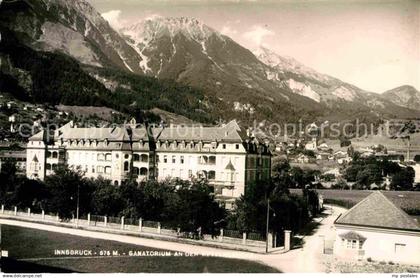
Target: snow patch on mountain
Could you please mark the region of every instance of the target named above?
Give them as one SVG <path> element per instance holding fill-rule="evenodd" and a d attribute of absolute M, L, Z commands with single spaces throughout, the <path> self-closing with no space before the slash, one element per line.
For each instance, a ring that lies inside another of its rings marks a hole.
<path fill-rule="evenodd" d="M 321 99 L 320 95 L 313 90 L 312 90 L 311 86 L 305 84 L 294 80 L 295 79 L 290 79 L 286 81 L 287 86 L 295 93 L 312 99 L 313 100 L 320 103 Z"/>
<path fill-rule="evenodd" d="M 357 93 L 352 90 L 347 88 L 348 87 L 340 86 L 330 93 L 338 98 L 339 98 L 343 99 L 347 101 L 354 101 L 357 96 Z"/>

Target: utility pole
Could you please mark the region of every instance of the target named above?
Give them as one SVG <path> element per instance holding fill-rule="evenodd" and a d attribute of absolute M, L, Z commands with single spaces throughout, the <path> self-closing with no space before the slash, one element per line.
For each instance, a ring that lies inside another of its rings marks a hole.
<path fill-rule="evenodd" d="M 76 228 L 78 227 L 79 215 L 79 197 L 80 189 L 80 185 L 78 182 L 77 195 L 77 202 L 76 217 Z"/>
<path fill-rule="evenodd" d="M 268 253 L 268 244 L 269 246 L 268 242 L 269 228 L 269 206 L 270 208 L 269 203 L 270 201 L 267 197 L 267 207 L 266 224 L 266 253 Z"/>

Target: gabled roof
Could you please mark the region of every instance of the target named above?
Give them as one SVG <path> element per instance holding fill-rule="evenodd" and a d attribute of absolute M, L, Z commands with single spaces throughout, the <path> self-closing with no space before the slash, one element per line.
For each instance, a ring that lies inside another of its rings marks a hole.
<path fill-rule="evenodd" d="M 338 218 L 334 223 L 339 224 L 370 227 L 384 228 L 386 229 L 407 230 L 420 231 L 420 227 L 413 218 L 412 218 L 401 209 L 395 205 L 380 191 L 372 193 L 349 210 Z"/>
<path fill-rule="evenodd" d="M 189 141 L 219 141 L 242 142 L 243 138 L 241 134 L 241 130 L 239 126 L 236 121 L 232 121 L 227 124 L 223 126 L 219 127 L 186 126 L 179 126 L 159 128 L 153 128 L 152 131 L 155 140 L 164 140 L 172 141 L 170 140 Z"/>
<path fill-rule="evenodd" d="M 32 162 L 38 163 L 39 161 L 36 155 L 35 154 L 32 161 L 34 161 Z"/>
<path fill-rule="evenodd" d="M 365 237 L 353 231 L 348 232 L 343 234 L 340 234 L 339 237 L 344 239 L 351 240 L 365 241 L 366 239 Z"/>
<path fill-rule="evenodd" d="M 235 169 L 230 159 L 229 162 L 226 166 L 225 168 L 226 170 L 235 171 Z"/>

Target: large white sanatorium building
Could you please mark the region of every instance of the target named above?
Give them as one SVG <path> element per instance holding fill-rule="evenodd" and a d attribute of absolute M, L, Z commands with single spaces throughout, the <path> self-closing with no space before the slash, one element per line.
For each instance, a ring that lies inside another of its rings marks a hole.
<path fill-rule="evenodd" d="M 163 180 L 167 178 L 173 178 L 190 179 L 194 177 L 205 177 L 214 188 L 218 198 L 229 204 L 243 193 L 246 185 L 261 179 L 266 179 L 270 177 L 271 162 L 271 155 L 267 145 L 246 135 L 234 120 L 225 125 L 216 127 L 195 127 L 187 126 L 153 127 L 136 126 L 133 122 L 129 125 L 112 128 L 78 128 L 71 122 L 56 130 L 50 135 L 44 130 L 30 138 L 27 147 L 27 177 L 35 179 L 43 179 L 54 172 L 55 168 L 60 164 L 83 170 L 86 176 L 96 178 L 101 176 L 112 181 L 115 185 L 119 185 L 126 180 L 133 177 L 138 181 L 143 181 L 149 179 Z"/>

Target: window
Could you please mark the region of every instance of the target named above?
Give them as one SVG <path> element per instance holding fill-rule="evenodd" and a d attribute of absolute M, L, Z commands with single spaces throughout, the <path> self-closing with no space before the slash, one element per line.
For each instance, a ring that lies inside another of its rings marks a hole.
<path fill-rule="evenodd" d="M 50 158 L 52 153 L 49 151 L 47 153 L 47 158 Z"/>
<path fill-rule="evenodd" d="M 167 163 L 167 155 L 164 155 L 164 159 L 163 162 L 166 163 Z"/>
<path fill-rule="evenodd" d="M 105 173 L 107 174 L 111 174 L 111 167 L 110 166 L 106 166 L 105 169 Z"/>
<path fill-rule="evenodd" d="M 126 161 L 124 163 L 124 171 L 127 172 L 129 171 L 129 163 L 130 162 Z"/>
<path fill-rule="evenodd" d="M 226 149 L 226 144 L 223 144 L 222 147 L 224 149 Z"/>
<path fill-rule="evenodd" d="M 172 163 L 176 163 L 176 156 L 172 156 Z"/>
<path fill-rule="evenodd" d="M 358 249 L 358 241 L 356 240 L 347 240 L 346 248 L 347 247 L 349 249 Z"/>
<path fill-rule="evenodd" d="M 183 164 L 184 164 L 184 156 L 181 156 L 180 159 L 180 163 Z"/>
<path fill-rule="evenodd" d="M 139 175 L 140 173 L 140 169 L 137 167 L 133 167 L 133 174 L 135 175 Z"/>
<path fill-rule="evenodd" d="M 46 170 L 51 170 L 52 169 L 51 164 L 46 164 Z"/>
<path fill-rule="evenodd" d="M 114 182 L 115 187 L 116 186 L 120 185 L 119 184 L 119 183 L 116 179 Z"/>
<path fill-rule="evenodd" d="M 95 173 L 95 168 L 96 167 L 92 166 L 92 173 Z"/>
<path fill-rule="evenodd" d="M 216 176 L 215 171 L 209 171 L 208 174 L 208 179 L 210 180 L 214 180 L 215 178 L 215 174 Z"/>
<path fill-rule="evenodd" d="M 236 144 L 235 147 L 237 149 L 239 149 L 239 144 Z"/>
<path fill-rule="evenodd" d="M 129 159 L 129 154 L 125 154 L 124 157 L 125 159 Z"/>
<path fill-rule="evenodd" d="M 159 155 L 156 155 L 156 162 L 159 163 L 160 162 Z"/>
<path fill-rule="evenodd" d="M 112 154 L 111 153 L 107 153 L 105 156 L 105 160 L 107 161 L 111 161 L 112 159 Z"/>
<path fill-rule="evenodd" d="M 192 170 L 188 170 L 188 177 L 192 178 L 190 177 L 194 176 L 192 174 Z"/>
<path fill-rule="evenodd" d="M 142 163 L 143 162 L 148 162 L 148 155 L 144 154 L 142 154 L 140 159 Z"/>
<path fill-rule="evenodd" d="M 103 161 L 105 158 L 104 154 L 100 153 L 101 154 L 97 154 L 97 160 L 99 161 Z"/>
<path fill-rule="evenodd" d="M 395 245 L 395 253 L 398 254 L 404 254 L 405 246 L 406 246 L 405 244 L 397 243 Z"/>
<path fill-rule="evenodd" d="M 97 166 L 97 173 L 104 173 L 104 167 L 102 166 Z"/>
<path fill-rule="evenodd" d="M 216 164 L 216 156 L 210 156 L 209 159 L 208 163 L 213 165 Z"/>
<path fill-rule="evenodd" d="M 147 176 L 148 172 L 148 169 L 144 167 L 140 168 L 140 175 L 143 176 Z"/>
<path fill-rule="evenodd" d="M 134 154 L 133 157 L 133 161 L 140 161 L 140 155 L 138 154 Z"/>

